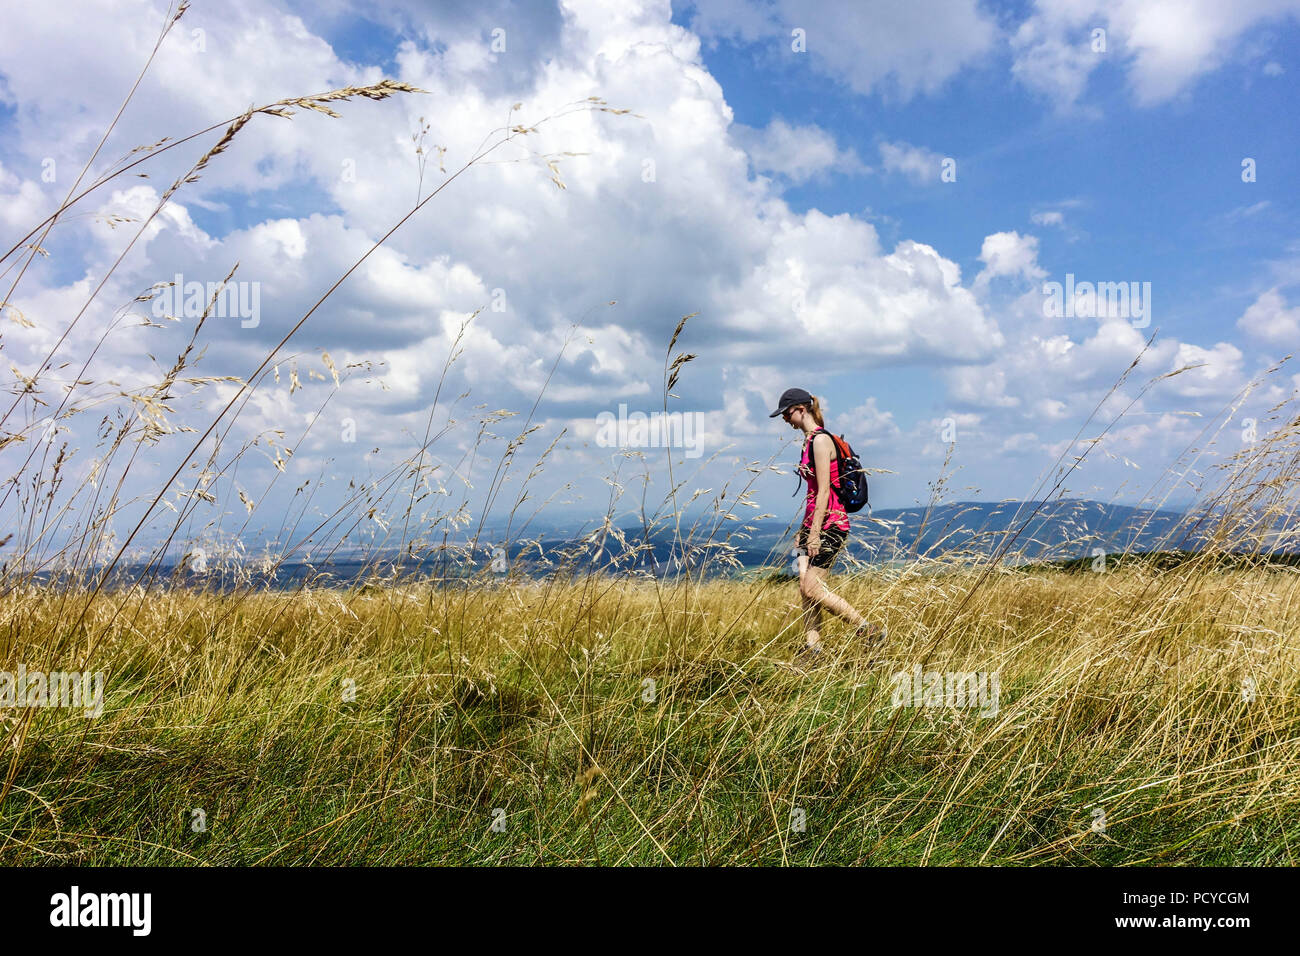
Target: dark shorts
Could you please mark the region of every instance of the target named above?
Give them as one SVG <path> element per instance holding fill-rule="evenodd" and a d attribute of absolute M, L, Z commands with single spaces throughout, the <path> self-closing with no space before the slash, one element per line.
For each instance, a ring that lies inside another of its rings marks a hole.
<path fill-rule="evenodd" d="M 810 558 L 809 566 L 824 569 L 829 569 L 843 547 L 847 538 L 847 532 L 842 529 L 832 526 L 822 528 L 820 536 L 819 548 L 816 556 Z M 797 546 L 806 550 L 806 540 L 809 527 L 802 527 L 798 533 Z"/>

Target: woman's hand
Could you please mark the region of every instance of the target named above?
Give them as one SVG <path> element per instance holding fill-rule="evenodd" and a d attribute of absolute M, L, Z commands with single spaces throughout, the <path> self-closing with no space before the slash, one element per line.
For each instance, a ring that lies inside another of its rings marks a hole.
<path fill-rule="evenodd" d="M 810 560 L 815 557 L 819 550 L 820 546 L 820 536 L 819 532 L 810 529 L 806 539 L 806 549 Z"/>

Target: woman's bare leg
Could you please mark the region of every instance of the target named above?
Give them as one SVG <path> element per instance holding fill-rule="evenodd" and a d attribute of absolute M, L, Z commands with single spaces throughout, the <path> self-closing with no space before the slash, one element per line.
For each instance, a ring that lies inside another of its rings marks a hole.
<path fill-rule="evenodd" d="M 805 555 L 799 555 L 798 560 L 800 601 L 803 614 L 803 622 L 806 645 L 810 647 L 818 647 L 821 640 L 820 634 L 821 616 L 820 605 L 806 594 L 803 583 L 809 570 L 809 558 Z"/>
<path fill-rule="evenodd" d="M 801 558 L 800 593 L 806 609 L 810 603 L 817 614 L 816 623 L 820 625 L 820 609 L 824 607 L 856 628 L 866 623 L 866 618 L 842 598 L 832 592 L 825 584 L 825 569 L 802 565 L 806 558 Z M 808 625 L 805 623 L 805 633 L 809 633 Z M 806 611 L 805 622 L 808 618 Z"/>
<path fill-rule="evenodd" d="M 801 593 L 800 597 L 803 610 L 804 633 L 807 646 L 812 647 L 820 646 L 821 641 L 820 631 L 821 621 L 821 608 L 819 604 Z"/>

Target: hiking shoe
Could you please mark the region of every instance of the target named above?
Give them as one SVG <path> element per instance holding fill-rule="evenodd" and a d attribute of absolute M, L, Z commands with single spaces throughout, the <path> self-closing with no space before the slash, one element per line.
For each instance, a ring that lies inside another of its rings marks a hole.
<path fill-rule="evenodd" d="M 883 643 L 887 638 L 887 628 L 882 625 L 873 625 L 869 623 L 865 623 L 854 630 L 854 635 L 857 640 L 864 641 L 871 645 L 878 645 Z"/>
<path fill-rule="evenodd" d="M 823 665 L 829 662 L 829 656 L 825 652 L 824 648 L 820 643 L 816 645 L 805 645 L 795 654 L 793 662 L 796 668 L 806 671 Z"/>

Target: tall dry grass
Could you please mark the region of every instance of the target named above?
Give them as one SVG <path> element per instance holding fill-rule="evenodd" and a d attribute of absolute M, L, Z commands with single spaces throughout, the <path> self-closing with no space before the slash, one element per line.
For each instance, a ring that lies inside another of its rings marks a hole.
<path fill-rule="evenodd" d="M 183 589 L 143 596 L 130 618 L 99 602 L 88 617 L 101 636 L 99 663 L 111 676 L 103 718 L 50 709 L 14 728 L 0 854 L 10 863 L 398 863 L 1293 864 L 1298 828 L 1297 577 L 1286 571 L 1208 572 L 1187 566 L 1094 574 L 1051 570 L 999 573 L 968 601 L 975 572 L 863 574 L 841 584 L 844 595 L 890 626 L 890 644 L 875 662 L 843 635 L 828 635 L 834 661 L 808 673 L 787 665 L 801 619 L 790 584 L 717 581 L 673 587 L 622 580 L 530 581 L 470 590 L 417 586 L 238 597 Z M 972 708 L 894 706 L 892 674 L 924 670 L 1000 672 L 1001 694 L 993 717 Z M 31 659 L 57 631 L 62 595 L 33 589 L 6 598 L 4 660 Z"/>
<path fill-rule="evenodd" d="M 462 339 L 450 347 L 419 448 L 381 473 L 359 477 L 341 503 L 320 514 L 311 482 L 261 554 L 245 554 L 245 538 L 313 428 L 245 437 L 236 426 L 254 393 L 287 378 L 291 395 L 301 386 L 291 341 L 370 253 L 361 257 L 245 376 L 205 376 L 196 366 L 215 296 L 161 380 L 124 393 L 90 374 L 104 339 L 162 290 L 142 290 L 84 356 L 59 351 L 154 217 L 256 120 L 305 110 L 334 117 L 336 103 L 420 93 L 388 81 L 271 103 L 179 141 L 151 144 L 92 177 L 93 156 L 60 209 L 0 258 L 8 303 L 68 211 L 129 171 L 197 138 L 223 130 L 145 219 L 42 362 L 16 375 L 13 399 L 0 420 L 4 565 L 0 572 L 0 669 L 103 671 L 109 679 L 102 717 L 54 707 L 1 709 L 0 861 L 8 863 L 1233 863 L 1292 864 L 1297 835 L 1296 575 L 1249 559 L 1290 545 L 1297 471 L 1294 404 L 1275 407 L 1263 438 L 1210 474 L 1205 456 L 1250 389 L 1236 398 L 1143 497 L 1158 505 L 1194 476 L 1200 503 L 1168 543 L 1199 548 L 1174 568 L 1132 562 L 1099 574 L 1023 565 L 1035 503 L 982 555 L 952 556 L 939 545 L 890 570 L 858 566 L 835 582 L 843 596 L 891 629 L 889 643 L 873 655 L 832 631 L 830 662 L 812 671 L 789 666 L 801 622 L 794 585 L 777 574 L 737 581 L 709 578 L 707 568 L 734 567 L 759 510 L 754 484 L 775 465 L 752 461 L 718 489 L 695 490 L 668 458 L 666 494 L 650 501 L 651 461 L 612 474 L 606 511 L 541 580 L 451 574 L 432 582 L 419 573 L 431 555 L 467 569 L 489 516 L 506 518 L 517 546 L 547 505 L 529 492 L 562 436 L 539 450 L 532 410 L 461 412 L 441 394 Z M 524 146 L 541 124 L 582 109 L 625 114 L 592 97 L 531 125 L 508 121 L 426 195 L 428 148 L 417 133 L 417 201 L 377 246 L 469 169 L 514 146 L 563 188 L 555 155 Z M 895 706 L 894 674 L 921 672 L 997 672 L 1001 687 L 995 715 L 957 707 Z M 339 588 L 309 579 L 288 592 L 267 591 L 256 572 L 359 548 L 375 572 Z M 1066 453 L 1025 498 L 1051 502 L 1119 417 L 1096 425 L 1102 402 L 1078 431 L 1098 438 Z M 675 557 L 695 570 L 669 579 L 625 573 L 669 529 Z M 235 587 L 197 587 L 171 561 L 201 544 Z M 437 457 L 455 424 L 434 425 L 445 411 L 469 416 L 476 433 L 456 463 Z M 675 351 L 690 316 L 679 321 L 664 356 L 663 408 L 694 354 Z M 212 419 L 187 419 L 185 400 L 220 385 L 232 395 Z M 245 489 L 233 476 L 244 457 L 264 454 L 275 469 L 261 489 Z M 495 462 L 480 499 L 452 480 L 480 458 Z M 59 434 L 89 416 L 105 423 L 87 454 Z M 337 368 L 326 352 L 319 358 L 333 385 L 319 410 L 368 363 Z M 152 457 L 169 462 L 162 481 L 142 484 L 135 476 Z M 639 540 L 615 520 L 628 512 L 642 519 Z M 145 569 L 126 587 L 115 574 L 136 561 Z M 218 515 L 228 503 L 247 518 L 233 528 Z M 932 506 L 947 495 L 943 474 L 932 484 Z M 1226 552 L 1246 556 L 1245 567 L 1220 567 Z"/>

